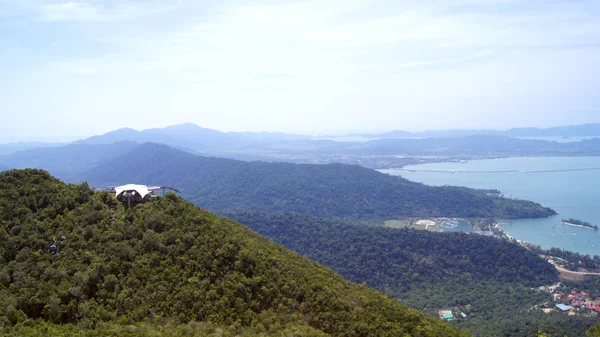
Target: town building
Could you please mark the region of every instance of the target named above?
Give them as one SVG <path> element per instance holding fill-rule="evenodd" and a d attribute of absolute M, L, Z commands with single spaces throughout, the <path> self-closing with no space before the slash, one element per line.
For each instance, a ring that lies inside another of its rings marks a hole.
<path fill-rule="evenodd" d="M 558 309 L 564 312 L 572 310 L 574 308 L 571 306 L 560 303 L 555 305 Z"/>

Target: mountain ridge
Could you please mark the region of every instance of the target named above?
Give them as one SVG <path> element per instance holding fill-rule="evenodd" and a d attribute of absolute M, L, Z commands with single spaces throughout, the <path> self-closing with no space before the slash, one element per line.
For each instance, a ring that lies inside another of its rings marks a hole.
<path fill-rule="evenodd" d="M 462 136 L 439 138 L 425 138 L 419 139 L 401 138 L 379 139 L 361 143 L 353 149 L 353 152 L 365 155 L 399 155 L 422 156 L 427 155 L 450 156 L 538 156 L 542 155 L 549 156 L 579 156 L 583 155 L 596 156 L 600 155 L 600 138 L 596 138 L 574 142 L 558 142 L 536 139 L 528 139 L 516 138 L 500 135 L 469 135 Z"/>
<path fill-rule="evenodd" d="M 532 202 L 518 201 L 497 197 L 488 196 L 487 192 L 458 187 L 432 187 L 358 166 L 338 164 L 320 165 L 283 163 L 249 162 L 213 157 L 203 157 L 175 150 L 165 145 L 147 143 L 139 146 L 122 157 L 91 169 L 82 178 L 95 186 L 124 184 L 133 181 L 178 186 L 187 198 L 198 205 L 212 210 L 237 209 L 249 209 L 267 211 L 290 211 L 324 217 L 382 219 L 422 216 L 473 217 L 534 217 L 554 215 L 553 211 Z"/>
<path fill-rule="evenodd" d="M 93 145 L 81 144 L 70 144 L 58 147 L 29 149 L 12 153 L 4 156 L 0 156 L 0 165 L 9 168 L 17 169 L 28 168 L 41 168 L 51 172 L 56 176 L 64 180 L 71 181 L 77 180 L 80 173 L 87 170 L 91 167 L 118 157 L 130 151 L 139 145 L 136 142 L 124 141 L 111 144 L 97 144 Z"/>
<path fill-rule="evenodd" d="M 20 151 L 38 148 L 60 147 L 61 146 L 67 145 L 67 143 L 59 142 L 41 142 L 34 141 L 30 142 L 18 142 L 6 143 L 0 144 L 0 156 L 9 154 Z"/>
<path fill-rule="evenodd" d="M 558 126 L 545 128 L 533 127 L 526 127 L 512 128 L 504 130 L 486 129 L 458 129 L 436 130 L 431 130 L 415 132 L 411 132 L 402 130 L 395 130 L 379 133 L 372 133 L 358 134 L 368 137 L 394 138 L 417 137 L 455 137 L 479 135 L 490 135 L 516 137 L 573 137 L 600 136 L 600 123 L 587 123 L 583 124 Z"/>
<path fill-rule="evenodd" d="M 234 222 L 198 208 L 174 194 L 127 207 L 107 192 L 93 192 L 86 184 L 66 185 L 44 171 L 27 169 L 0 173 L 0 268 L 0 310 L 7 315 L 0 316 L 0 334 L 72 336 L 79 335 L 110 336 L 119 335 L 134 336 L 238 336 L 292 335 L 297 336 L 384 336 L 419 335 L 424 337 L 468 335 L 436 319 L 430 318 L 382 294 L 345 280 L 331 270 L 298 255 Z M 48 247 L 54 243 L 59 249 L 55 255 L 48 253 Z"/>
<path fill-rule="evenodd" d="M 191 123 L 184 123 L 161 128 L 148 129 L 139 131 L 131 128 L 122 128 L 103 134 L 81 139 L 70 144 L 106 145 L 122 141 L 130 141 L 139 143 L 152 142 L 164 144 L 190 152 L 207 155 L 215 155 L 244 160 L 257 160 L 307 162 L 314 160 L 329 162 L 334 158 L 341 160 L 347 156 L 358 156 L 354 162 L 369 161 L 370 156 L 404 155 L 413 156 L 433 155 L 448 156 L 530 155 L 560 155 L 564 156 L 579 155 L 600 155 L 600 139 L 572 142 L 558 142 L 518 138 L 534 130 L 547 130 L 533 128 L 513 129 L 507 131 L 485 130 L 457 130 L 435 131 L 424 133 L 412 133 L 400 130 L 377 134 L 357 134 L 353 136 L 377 138 L 366 142 L 354 140 L 350 142 L 336 141 L 336 137 L 324 138 L 274 132 L 225 132 L 201 127 Z M 0 155 L 33 148 L 54 147 L 65 145 L 58 143 L 27 143 L 25 144 L 0 144 Z M 585 134 L 600 133 L 600 124 L 584 124 L 586 125 L 560 127 L 544 132 L 574 134 L 575 130 L 586 130 Z"/>

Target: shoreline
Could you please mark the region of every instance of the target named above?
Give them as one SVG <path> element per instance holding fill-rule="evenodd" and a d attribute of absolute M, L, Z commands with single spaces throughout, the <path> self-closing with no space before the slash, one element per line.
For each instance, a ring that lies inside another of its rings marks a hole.
<path fill-rule="evenodd" d="M 521 239 L 519 239 L 505 232 L 503 226 L 509 224 L 500 222 L 496 222 L 493 226 L 494 231 L 499 233 L 499 234 L 503 239 L 514 242 L 526 248 L 534 247 L 536 249 L 541 249 L 545 251 L 548 251 L 553 248 L 561 248 L 554 245 L 546 246 L 546 248 L 542 247 L 542 245 Z M 592 257 L 596 255 L 600 255 L 595 251 L 587 252 L 583 252 L 572 248 L 570 249 L 563 249 L 571 252 L 579 254 L 583 256 L 587 256 Z M 595 229 L 587 227 L 572 224 L 577 227 L 583 227 L 594 230 Z"/>
<path fill-rule="evenodd" d="M 502 227 L 503 224 L 498 222 L 497 221 L 494 225 L 494 229 L 498 230 L 500 234 L 500 236 L 510 241 L 514 241 L 518 243 L 518 244 L 527 243 L 525 244 L 530 244 L 530 243 L 517 239 L 505 232 Z"/>
<path fill-rule="evenodd" d="M 524 179 L 527 186 L 533 185 L 547 179 L 541 175 L 534 178 L 529 171 L 534 171 L 544 163 L 549 163 L 548 167 L 537 170 L 549 171 L 560 168 L 574 170 L 585 170 L 589 172 L 599 172 L 590 170 L 600 168 L 600 163 L 595 159 L 580 159 L 574 157 L 572 161 L 570 156 L 558 156 L 556 161 L 550 159 L 546 160 L 547 155 L 540 156 L 507 156 L 503 158 L 518 158 L 513 160 L 493 162 L 488 158 L 463 158 L 471 162 L 481 160 L 481 164 L 475 163 L 464 166 L 459 165 L 455 160 L 439 160 L 448 163 L 436 165 L 427 163 L 421 163 L 403 166 L 401 170 L 394 168 L 386 172 L 393 175 L 400 175 L 407 179 L 437 186 L 446 184 L 474 188 L 495 188 L 504 193 L 504 198 L 516 198 L 530 195 L 527 199 L 546 205 L 543 201 L 550 202 L 554 200 L 538 192 L 519 195 L 513 195 L 507 190 L 512 188 L 520 193 L 520 187 L 511 182 L 506 182 L 504 177 L 517 174 Z M 578 232 L 562 226 L 561 218 L 568 214 L 567 209 L 554 208 L 558 215 L 544 219 L 514 219 L 517 226 L 512 226 L 497 218 L 501 223 L 492 227 L 496 230 L 501 228 L 505 233 L 513 233 L 504 236 L 509 240 L 524 240 L 545 249 L 559 248 L 585 255 L 599 255 L 597 249 L 600 245 L 600 241 L 598 235 L 599 231 L 591 232 Z M 478 173 L 483 174 L 490 171 L 507 171 L 512 168 L 518 168 L 518 173 L 496 173 L 496 175 L 479 176 L 471 172 L 479 168 Z M 552 195 L 564 192 L 553 190 L 546 193 Z M 556 179 L 563 180 L 561 173 L 557 173 Z M 571 215 L 575 218 L 584 217 L 576 213 Z M 567 206 L 575 205 L 574 201 L 568 201 Z M 452 173 L 440 172 L 435 174 L 435 171 L 452 171 Z M 540 162 L 533 160 L 537 157 L 541 157 Z M 598 214 L 593 212 L 592 220 Z M 576 227 L 591 228 L 572 224 Z M 594 195 L 589 195 L 592 199 L 596 200 Z M 488 160 L 490 164 L 482 164 Z M 426 174 L 425 170 L 433 172 Z M 581 194 L 573 196 L 579 198 Z M 569 235 L 576 232 L 578 235 Z"/>
<path fill-rule="evenodd" d="M 596 231 L 599 230 L 595 228 L 582 225 L 579 225 L 563 221 L 561 221 L 562 224 L 575 227 L 579 227 L 588 229 Z"/>
<path fill-rule="evenodd" d="M 407 166 L 419 166 L 438 163 L 457 163 L 453 161 L 439 161 L 441 162 L 436 162 L 417 164 L 411 164 L 400 167 L 389 167 L 384 169 L 391 170 L 395 170 L 406 171 L 414 173 L 424 172 L 429 173 L 542 173 L 565 172 L 590 171 L 595 170 L 600 170 L 600 167 L 588 168 L 559 169 L 547 170 L 521 170 L 517 169 L 499 170 L 463 170 L 441 169 L 429 169 L 411 168 L 407 168 Z M 487 160 L 485 159 L 474 159 L 477 160 Z"/>

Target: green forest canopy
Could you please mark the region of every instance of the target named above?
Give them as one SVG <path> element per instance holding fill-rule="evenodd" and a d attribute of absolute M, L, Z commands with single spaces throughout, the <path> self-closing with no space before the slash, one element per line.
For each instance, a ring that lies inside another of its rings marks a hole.
<path fill-rule="evenodd" d="M 147 143 L 138 147 L 124 156 L 94 168 L 87 175 L 85 179 L 96 186 L 119 185 L 133 182 L 177 186 L 188 200 L 203 208 L 215 211 L 221 210 L 290 211 L 322 217 L 333 218 L 376 219 L 381 220 L 411 217 L 517 218 L 542 217 L 553 215 L 554 211 L 533 202 L 490 196 L 486 192 L 462 187 L 435 187 L 425 185 L 358 166 L 338 164 L 320 165 L 256 162 L 246 162 L 228 159 L 203 157 L 176 150 L 164 145 Z"/>
<path fill-rule="evenodd" d="M 458 307 L 469 316 L 454 323 L 460 327 L 468 330 L 477 336 L 533 336 L 540 328 L 556 337 L 571 336 L 583 336 L 587 328 L 600 323 L 600 318 L 572 317 L 558 313 L 547 315 L 538 310 L 530 310 L 534 306 L 547 302 L 552 303 L 552 296 L 532 289 L 558 282 L 558 271 L 535 253 L 513 243 L 479 235 L 462 233 L 436 233 L 425 231 L 359 226 L 344 222 L 323 219 L 291 213 L 244 212 L 228 212 L 223 214 L 288 248 L 329 267 L 348 279 L 382 291 L 404 302 L 433 316 L 438 310 Z"/>
<path fill-rule="evenodd" d="M 127 209 L 109 193 L 92 191 L 86 184 L 66 185 L 42 170 L 10 170 L 0 174 L 0 300 L 0 334 L 32 336 L 74 336 L 84 334 L 92 336 L 177 336 L 233 335 L 258 336 L 462 336 L 468 335 L 436 319 L 429 318 L 375 291 L 345 280 L 331 270 L 289 251 L 234 222 L 199 209 L 173 194 Z M 56 239 L 59 250 L 55 256 L 49 255 L 48 248 Z"/>

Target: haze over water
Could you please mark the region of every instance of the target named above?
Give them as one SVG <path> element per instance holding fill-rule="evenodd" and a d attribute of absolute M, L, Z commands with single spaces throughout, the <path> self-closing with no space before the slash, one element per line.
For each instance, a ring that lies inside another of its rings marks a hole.
<path fill-rule="evenodd" d="M 600 225 L 600 168 L 600 157 L 518 157 L 484 160 L 476 160 L 465 163 L 440 163 L 406 166 L 406 170 L 417 170 L 413 172 L 402 170 L 380 170 L 381 172 L 402 176 L 410 180 L 421 182 L 430 185 L 456 185 L 474 188 L 497 189 L 508 197 L 530 200 L 540 203 L 557 211 L 558 216 L 542 219 L 523 219 L 513 220 L 511 224 L 503 226 L 504 231 L 516 238 L 539 245 L 544 248 L 556 247 L 590 255 L 600 255 L 600 232 L 561 224 L 562 218 L 573 218 Z M 546 172 L 552 170 L 569 170 L 571 169 L 590 169 L 590 170 Z M 457 173 L 439 172 L 424 172 L 419 170 L 455 171 Z M 504 172 L 485 172 L 487 171 L 506 171 Z M 545 172 L 528 172 L 530 171 L 547 171 Z"/>

